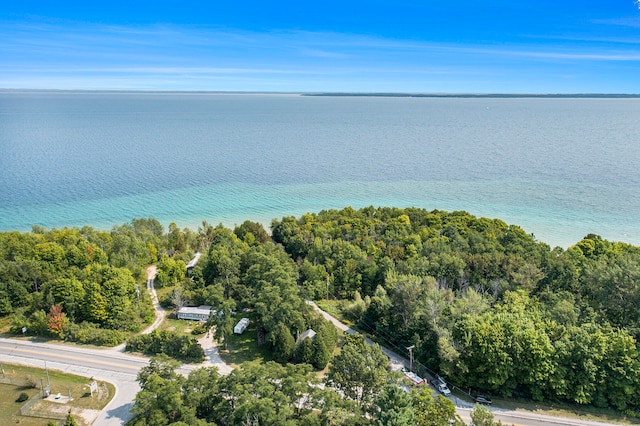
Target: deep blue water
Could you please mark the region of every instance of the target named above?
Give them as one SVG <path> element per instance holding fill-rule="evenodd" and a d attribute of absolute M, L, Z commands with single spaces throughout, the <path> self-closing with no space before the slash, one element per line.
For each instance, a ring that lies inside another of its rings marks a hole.
<path fill-rule="evenodd" d="M 373 205 L 414 206 L 430 209 L 463 210 L 517 224 L 543 242 L 566 247 L 591 232 L 608 239 L 640 244 L 640 99 L 514 99 L 307 97 L 294 95 L 247 95 L 150 93 L 0 92 L 0 230 L 28 230 L 34 224 L 50 227 L 91 225 L 106 229 L 138 217 L 154 216 L 163 222 L 196 228 L 204 220 L 231 226 L 249 218 L 268 224 L 272 218 L 324 209 Z"/>

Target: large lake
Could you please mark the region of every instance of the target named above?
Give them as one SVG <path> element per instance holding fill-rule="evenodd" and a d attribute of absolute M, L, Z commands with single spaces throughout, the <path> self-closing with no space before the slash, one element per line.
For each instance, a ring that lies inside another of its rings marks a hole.
<path fill-rule="evenodd" d="M 567 247 L 591 232 L 611 240 L 640 244 L 640 99 L 451 98 L 325 97 L 261 94 L 28 92 L 0 92 L 0 230 L 29 230 L 34 223 L 50 228 L 89 225 L 105 229 L 138 217 L 156 217 L 163 223 L 195 228 L 204 220 L 232 226 L 250 218 L 268 224 L 273 218 L 347 206 L 416 206 L 428 209 L 465 210 L 477 216 L 495 217 L 520 226 L 548 245 Z"/>

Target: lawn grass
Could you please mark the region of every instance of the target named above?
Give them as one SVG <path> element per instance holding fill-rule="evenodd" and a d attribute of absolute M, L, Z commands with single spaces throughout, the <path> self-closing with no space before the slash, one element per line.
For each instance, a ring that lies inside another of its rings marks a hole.
<path fill-rule="evenodd" d="M 2 380 L 0 384 L 0 424 L 17 424 L 30 426 L 35 425 L 41 426 L 47 423 L 48 419 L 20 416 L 20 409 L 26 402 L 15 402 L 21 392 L 25 392 L 31 398 L 40 392 L 41 383 L 47 384 L 47 376 L 45 370 L 31 367 L 3 363 L 0 373 Z M 88 378 L 64 373 L 54 370 L 49 370 L 49 380 L 51 384 L 51 393 L 67 396 L 70 392 L 73 400 L 64 407 L 99 410 L 105 407 L 115 394 L 115 388 L 111 383 L 99 382 L 99 387 L 105 390 L 104 397 L 100 398 L 96 395 L 91 397 L 88 386 L 92 380 Z M 46 403 L 38 402 L 39 408 L 46 407 Z"/>
<path fill-rule="evenodd" d="M 9 424 L 17 424 L 31 426 L 41 426 L 48 421 L 45 419 L 33 418 L 25 417 L 20 415 L 20 408 L 27 402 L 15 402 L 19 395 L 23 392 L 27 393 L 30 398 L 39 392 L 39 389 L 27 388 L 1 383 L 0 386 L 0 395 L 3 395 L 0 399 L 0 424 L 8 425 Z"/>
<path fill-rule="evenodd" d="M 8 315 L 1 318 L 0 319 L 0 335 L 4 335 L 4 334 L 9 332 L 10 327 L 12 323 L 12 315 Z"/>
<path fill-rule="evenodd" d="M 198 325 L 198 321 L 186 320 L 169 318 L 168 314 L 158 328 L 158 330 L 165 330 L 174 331 L 179 334 L 185 334 L 192 335 L 191 332 Z M 204 334 L 203 332 L 200 336 Z"/>
<path fill-rule="evenodd" d="M 324 299 L 315 301 L 318 307 L 338 319 L 345 324 L 351 326 L 351 322 L 347 319 L 345 314 L 342 309 L 343 301 L 339 300 Z"/>
<path fill-rule="evenodd" d="M 158 296 L 158 300 L 161 301 L 168 295 L 172 293 L 175 286 L 166 286 L 164 287 L 159 288 L 157 287 L 155 288 L 157 296 Z"/>
<path fill-rule="evenodd" d="M 273 356 L 266 343 L 262 346 L 258 345 L 256 328 L 255 313 L 249 312 L 242 314 L 242 317 L 246 317 L 251 320 L 250 324 L 243 334 L 239 335 L 235 333 L 228 337 L 228 348 L 224 350 L 224 344 L 219 344 L 219 354 L 223 361 L 235 368 L 244 362 L 248 362 L 258 364 L 273 360 Z M 241 317 L 238 314 L 237 320 L 239 321 Z"/>

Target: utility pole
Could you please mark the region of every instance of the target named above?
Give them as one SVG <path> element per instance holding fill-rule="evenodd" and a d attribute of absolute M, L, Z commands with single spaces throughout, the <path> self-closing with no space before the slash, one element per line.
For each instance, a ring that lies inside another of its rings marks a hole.
<path fill-rule="evenodd" d="M 327 275 L 326 282 L 326 288 L 327 296 L 327 300 L 329 300 L 329 278 Z"/>
<path fill-rule="evenodd" d="M 46 374 L 47 378 L 48 384 L 46 395 L 48 396 L 51 392 L 51 388 L 49 374 L 47 366 L 46 361 L 44 361 Z"/>
<path fill-rule="evenodd" d="M 410 358 L 410 370 L 412 373 L 413 355 L 412 351 L 415 347 L 415 345 L 412 345 L 408 347 L 405 349 L 409 350 Z"/>

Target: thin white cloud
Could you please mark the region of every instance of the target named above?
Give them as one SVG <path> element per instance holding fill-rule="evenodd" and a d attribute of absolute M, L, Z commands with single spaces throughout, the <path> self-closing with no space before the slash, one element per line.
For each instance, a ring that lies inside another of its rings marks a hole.
<path fill-rule="evenodd" d="M 80 23 L 45 22 L 21 24 L 0 21 L 0 87 L 39 87 L 153 89 L 163 88 L 217 90 L 253 90 L 290 87 L 325 90 L 329 80 L 334 87 L 351 84 L 363 90 L 361 82 L 364 77 L 377 84 L 402 88 L 404 84 L 414 84 L 417 90 L 429 90 L 430 85 L 446 81 L 490 81 L 511 73 L 522 79 L 531 65 L 556 67 L 552 77 L 570 74 L 587 62 L 626 63 L 640 61 L 640 50 L 634 49 L 631 42 L 615 44 L 616 49 L 578 38 L 551 37 L 543 42 L 531 36 L 531 41 L 498 45 L 484 44 L 442 43 L 423 40 L 386 38 L 348 33 L 293 31 L 254 32 L 198 26 L 152 25 L 146 26 L 120 26 Z"/>
<path fill-rule="evenodd" d="M 627 17 L 629 18 L 606 19 L 596 19 L 591 21 L 592 23 L 597 24 L 617 26 L 636 28 L 640 28 L 640 17 Z"/>
<path fill-rule="evenodd" d="M 117 67 L 65 68 L 47 68 L 45 72 L 55 74 L 78 73 L 83 73 L 94 74 L 98 73 L 115 74 L 193 74 L 218 75 L 267 74 L 280 74 L 284 75 L 295 74 L 320 74 L 320 71 L 296 69 L 279 69 L 257 68 L 222 68 L 200 67 L 139 67 Z M 32 72 L 41 73 L 43 69 L 35 67 L 26 67 L 22 68 L 6 68 L 2 70 L 5 72 Z"/>
<path fill-rule="evenodd" d="M 81 59 L 82 56 L 110 60 L 121 58 L 123 62 L 138 59 L 157 64 L 177 63 L 185 59 L 200 62 L 230 58 L 237 61 L 234 53 L 240 52 L 260 54 L 270 59 L 284 57 L 290 60 L 297 58 L 340 59 L 359 59 L 375 53 L 410 58 L 412 54 L 438 53 L 450 55 L 467 54 L 554 60 L 599 61 L 638 61 L 640 54 L 637 50 L 598 51 L 593 47 L 582 45 L 563 46 L 562 42 L 554 47 L 545 43 L 543 48 L 538 43 L 524 44 L 506 49 L 502 46 L 439 43 L 417 40 L 392 39 L 343 33 L 296 31 L 278 31 L 262 33 L 203 27 L 157 25 L 142 27 L 132 27 L 81 23 L 76 25 L 55 25 L 50 23 L 28 24 L 0 23 L 0 35 L 4 40 L 0 45 L 0 51 L 9 51 L 17 55 L 23 49 L 38 55 L 49 53 Z M 591 41 L 587 39 L 557 38 L 562 41 L 570 40 Z M 615 42 L 609 39 L 601 41 Z"/>

